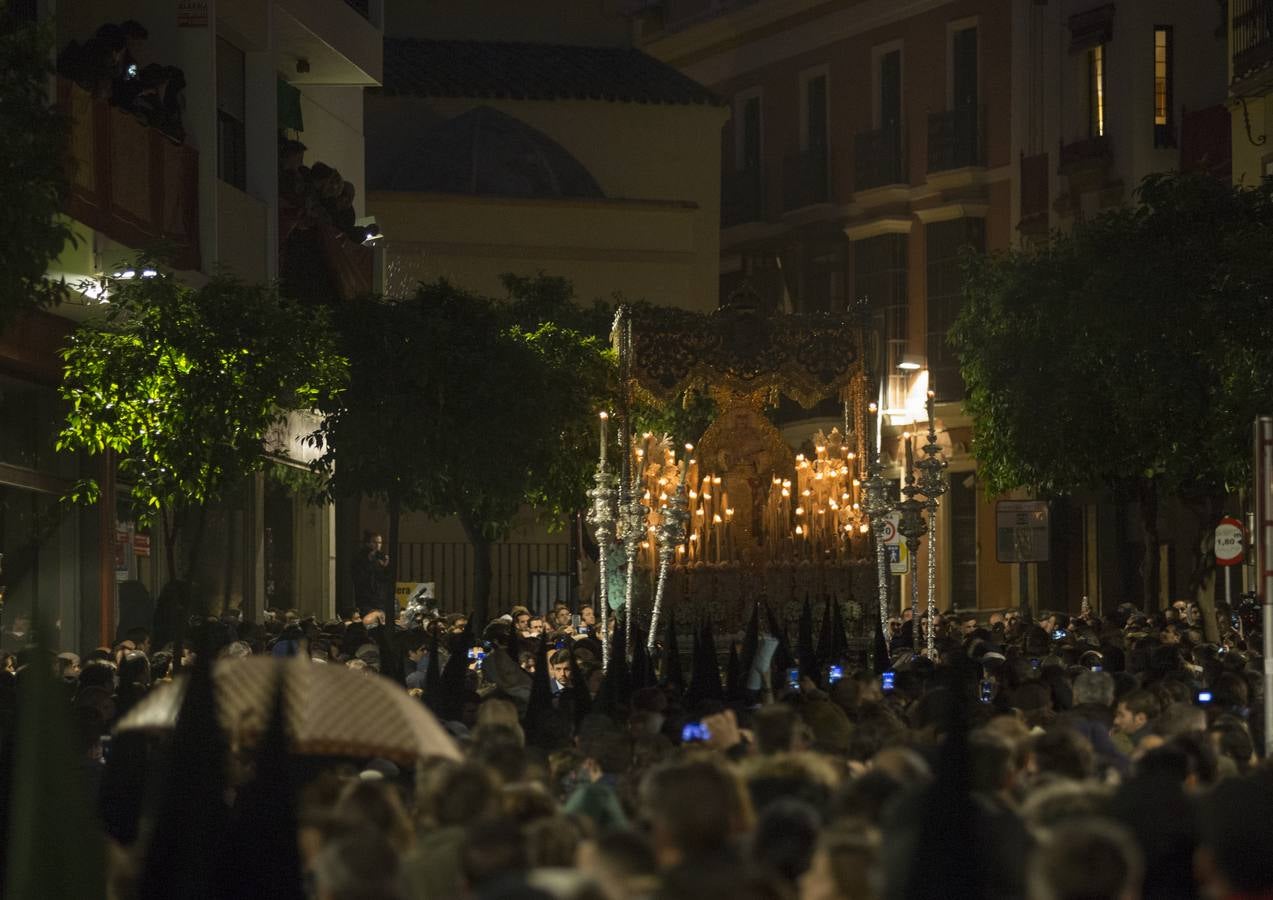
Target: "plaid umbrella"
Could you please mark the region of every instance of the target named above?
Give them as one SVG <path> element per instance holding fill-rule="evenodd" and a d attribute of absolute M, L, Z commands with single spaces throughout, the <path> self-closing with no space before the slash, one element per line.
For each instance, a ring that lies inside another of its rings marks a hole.
<path fill-rule="evenodd" d="M 282 676 L 293 752 L 300 754 L 381 757 L 410 764 L 420 757 L 437 756 L 460 760 L 458 748 L 429 711 L 388 679 L 368 676 L 339 665 L 313 663 L 302 658 L 283 659 L 254 657 L 219 661 L 214 667 L 213 676 L 221 725 L 239 745 L 254 744 L 266 728 L 273 705 L 275 684 Z M 119 722 L 116 731 L 173 729 L 187 686 L 187 679 L 155 689 Z"/>

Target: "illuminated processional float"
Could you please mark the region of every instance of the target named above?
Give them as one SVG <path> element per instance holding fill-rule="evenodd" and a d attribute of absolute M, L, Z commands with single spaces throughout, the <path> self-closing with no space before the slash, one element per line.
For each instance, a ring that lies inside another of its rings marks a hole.
<path fill-rule="evenodd" d="M 768 315 L 745 288 L 712 314 L 620 307 L 612 334 L 618 352 L 621 387 L 618 409 L 601 413 L 601 447 L 587 518 L 598 544 L 600 617 L 619 616 L 622 623 L 638 623 L 652 650 L 668 610 L 684 622 L 710 621 L 718 634 L 741 631 L 757 599 L 789 627 L 809 597 L 833 603 L 867 663 L 886 611 L 890 578 L 882 531 L 891 515 L 914 557 L 920 536 L 929 535 L 928 610 L 934 603 L 935 531 L 926 527 L 935 514 L 944 468 L 929 408 L 929 441 L 920 464 L 920 487 L 912 474 L 910 491 L 884 476 L 879 451 L 879 414 L 869 399 L 877 342 L 859 314 Z M 632 412 L 639 399 L 667 405 L 695 392 L 711 397 L 719 413 L 696 443 L 676 447 L 668 436 L 634 432 Z M 764 412 L 785 397 L 808 409 L 827 400 L 839 400 L 835 424 L 812 431 L 804 452 L 794 451 Z M 918 613 L 918 593 L 910 598 Z"/>

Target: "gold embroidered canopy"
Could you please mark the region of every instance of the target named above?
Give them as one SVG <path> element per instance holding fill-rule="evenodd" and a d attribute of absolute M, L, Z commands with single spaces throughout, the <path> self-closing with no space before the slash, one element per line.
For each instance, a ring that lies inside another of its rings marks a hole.
<path fill-rule="evenodd" d="M 773 403 L 781 393 L 807 408 L 832 396 L 849 399 L 849 386 L 864 374 L 864 358 L 869 355 L 870 339 L 856 316 L 824 314 L 767 315 L 751 294 L 744 290 L 734 294 L 726 304 L 708 315 L 681 310 L 637 308 L 632 309 L 631 377 L 635 387 L 664 403 L 691 389 L 727 395 L 763 398 Z"/>

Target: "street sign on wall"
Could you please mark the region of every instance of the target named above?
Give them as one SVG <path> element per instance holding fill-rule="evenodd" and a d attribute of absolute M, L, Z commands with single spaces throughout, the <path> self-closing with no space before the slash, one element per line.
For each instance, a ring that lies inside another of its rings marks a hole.
<path fill-rule="evenodd" d="M 885 548 L 891 575 L 904 575 L 910 573 L 910 558 L 907 548 L 903 542 L 893 544 L 886 544 Z"/>
<path fill-rule="evenodd" d="M 899 529 L 901 513 L 895 511 L 888 514 L 885 518 L 882 529 L 882 536 L 891 575 L 904 575 L 910 572 L 910 557 Z"/>
<path fill-rule="evenodd" d="M 1217 565 L 1222 566 L 1240 565 L 1244 560 L 1245 533 L 1241 521 L 1231 517 L 1224 517 L 1216 527 L 1215 532 L 1214 548 Z"/>
<path fill-rule="evenodd" d="M 1050 519 L 1046 501 L 1036 500 L 1023 501 L 1001 500 L 996 503 L 996 560 L 1001 563 L 1018 563 L 1047 562 L 1049 558 L 1050 536 Z"/>

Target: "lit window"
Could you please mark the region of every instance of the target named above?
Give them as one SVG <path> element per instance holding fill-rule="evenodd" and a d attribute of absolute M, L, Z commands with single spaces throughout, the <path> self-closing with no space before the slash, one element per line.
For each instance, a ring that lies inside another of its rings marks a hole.
<path fill-rule="evenodd" d="M 1154 79 L 1154 117 L 1155 125 L 1166 125 L 1168 116 L 1167 85 L 1168 72 L 1167 59 L 1167 31 L 1158 27 L 1155 31 Z"/>
<path fill-rule="evenodd" d="M 1098 45 L 1088 50 L 1089 64 L 1090 92 L 1089 100 L 1090 118 L 1089 129 L 1091 137 L 1099 137 L 1104 135 L 1105 111 L 1104 107 L 1105 91 L 1105 72 L 1104 45 Z"/>
<path fill-rule="evenodd" d="M 1173 62 L 1172 29 L 1168 26 L 1154 26 L 1154 142 L 1156 147 L 1171 147 L 1175 145 L 1172 110 L 1173 106 Z"/>

